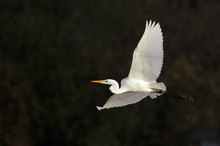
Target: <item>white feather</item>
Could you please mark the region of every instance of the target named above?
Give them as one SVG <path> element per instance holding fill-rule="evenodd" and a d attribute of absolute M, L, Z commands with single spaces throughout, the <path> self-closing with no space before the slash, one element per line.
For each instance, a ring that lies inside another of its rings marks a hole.
<path fill-rule="evenodd" d="M 133 54 L 133 56 L 131 68 L 129 73 L 129 77 L 131 78 L 138 79 L 146 81 L 150 83 L 154 83 L 160 74 L 163 62 L 163 38 L 161 30 L 159 23 L 158 22 L 155 26 L 155 22 L 152 23 L 150 20 L 150 23 L 146 22 L 146 27 L 144 33 L 137 46 Z"/>
<path fill-rule="evenodd" d="M 129 104 L 133 104 L 138 102 L 150 94 L 146 92 L 124 92 L 126 93 L 116 94 L 112 95 L 106 102 L 103 107 L 101 107 L 97 106 L 98 111 L 99 110 L 103 109 L 107 109 L 115 107 L 119 107 L 128 105 Z"/>

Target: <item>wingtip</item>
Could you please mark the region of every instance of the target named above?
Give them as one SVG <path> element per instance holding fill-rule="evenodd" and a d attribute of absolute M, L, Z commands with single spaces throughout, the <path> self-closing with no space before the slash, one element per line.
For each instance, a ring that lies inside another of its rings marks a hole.
<path fill-rule="evenodd" d="M 146 20 L 145 28 L 146 27 L 148 26 L 148 20 Z"/>
<path fill-rule="evenodd" d="M 96 107 L 98 110 L 102 110 L 104 108 L 97 106 Z"/>
<path fill-rule="evenodd" d="M 149 24 L 149 28 L 151 26 L 152 22 L 150 19 Z"/>
<path fill-rule="evenodd" d="M 150 20 L 148 20 L 150 21 L 146 20 L 146 27 L 154 27 L 158 25 L 160 26 L 159 22 L 154 21 Z"/>

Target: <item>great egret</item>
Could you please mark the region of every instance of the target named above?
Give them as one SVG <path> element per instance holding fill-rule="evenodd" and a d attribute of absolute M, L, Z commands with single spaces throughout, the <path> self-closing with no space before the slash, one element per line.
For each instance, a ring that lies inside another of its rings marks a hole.
<path fill-rule="evenodd" d="M 156 80 L 160 74 L 163 62 L 163 38 L 160 26 L 161 24 L 150 21 L 146 21 L 146 25 L 145 30 L 142 37 L 139 42 L 135 50 L 134 50 L 132 62 L 130 70 L 128 77 L 121 80 L 121 88 L 115 80 L 111 79 L 99 80 L 94 80 L 90 82 L 95 83 L 99 83 L 104 84 L 111 85 L 109 89 L 113 94 L 102 107 L 97 106 L 98 110 L 111 108 L 116 107 L 124 106 L 130 104 L 138 102 L 147 96 L 150 96 L 152 99 L 166 92 L 166 87 L 163 82 L 157 84 Z"/>

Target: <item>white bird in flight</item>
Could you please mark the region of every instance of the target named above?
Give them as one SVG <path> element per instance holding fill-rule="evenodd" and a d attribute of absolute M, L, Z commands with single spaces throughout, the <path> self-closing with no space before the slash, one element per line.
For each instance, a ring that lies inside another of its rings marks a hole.
<path fill-rule="evenodd" d="M 160 74 L 163 62 L 163 38 L 160 26 L 161 24 L 150 21 L 146 21 L 146 25 L 145 30 L 142 37 L 139 42 L 135 50 L 134 50 L 132 62 L 130 70 L 128 77 L 121 80 L 121 88 L 116 81 L 112 79 L 98 80 L 92 80 L 91 83 L 99 83 L 104 84 L 111 85 L 109 89 L 113 94 L 106 102 L 103 107 L 97 106 L 98 110 L 124 106 L 129 104 L 133 104 L 138 102 L 148 96 L 153 99 L 163 94 L 166 90 L 166 86 L 161 82 L 157 83 L 156 81 Z"/>

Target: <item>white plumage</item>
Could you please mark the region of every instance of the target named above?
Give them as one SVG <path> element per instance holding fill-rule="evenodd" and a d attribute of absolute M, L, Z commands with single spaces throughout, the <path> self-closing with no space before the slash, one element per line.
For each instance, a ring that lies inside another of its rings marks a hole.
<path fill-rule="evenodd" d="M 131 67 L 129 75 L 129 77 L 146 81 L 151 83 L 156 81 L 156 80 L 159 76 L 162 67 L 163 61 L 163 39 L 161 29 L 159 24 L 158 22 L 155 26 L 155 22 L 151 23 L 151 20 L 150 23 L 146 22 L 146 27 L 144 33 L 135 50 L 133 54 L 133 58 Z"/>
<path fill-rule="evenodd" d="M 103 107 L 96 107 L 100 110 L 103 109 L 108 108 L 124 106 L 130 104 L 136 103 L 144 98 L 149 95 L 151 98 L 155 98 L 160 95 L 161 95 L 161 91 L 166 91 L 166 86 L 162 83 L 156 83 L 156 79 L 159 77 L 161 70 L 163 62 L 163 38 L 161 30 L 159 23 L 155 24 L 156 22 L 146 21 L 146 25 L 144 33 L 137 46 L 135 50 L 134 50 L 132 62 L 130 70 L 128 77 L 123 79 L 121 82 L 121 88 L 116 81 L 111 79 L 101 80 L 94 80 L 90 82 L 112 85 L 109 88 L 114 95 L 111 96 L 104 105 Z"/>
<path fill-rule="evenodd" d="M 105 108 L 118 107 L 134 103 L 138 102 L 150 94 L 146 92 L 124 92 L 126 93 L 118 94 L 113 94 L 107 101 L 103 107 L 96 106 L 98 107 L 96 108 L 100 110 L 104 108 Z"/>

